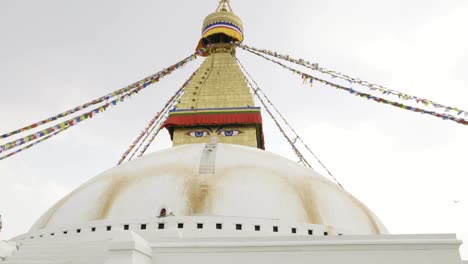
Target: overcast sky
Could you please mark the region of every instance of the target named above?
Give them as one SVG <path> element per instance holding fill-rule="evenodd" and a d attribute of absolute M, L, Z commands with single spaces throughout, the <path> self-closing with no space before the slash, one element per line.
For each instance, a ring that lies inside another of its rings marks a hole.
<path fill-rule="evenodd" d="M 277 66 L 240 50 L 238 56 L 252 76 L 304 139 L 348 190 L 372 209 L 392 233 L 457 233 L 459 238 L 468 241 L 468 176 L 468 127 L 462 125 L 372 102 L 317 84 L 312 88 L 303 85 L 301 79 Z M 199 39 L 202 21 L 206 15 L 215 9 L 218 1 L 96 0 L 67 1 L 61 0 L 1 0 L 0 8 L 0 133 L 4 133 L 58 113 L 113 91 L 172 64 L 192 53 Z M 463 0 L 394 0 L 390 1 L 356 0 L 313 1 L 309 0 L 269 1 L 233 0 L 231 5 L 244 22 L 246 44 L 276 51 L 317 62 L 322 66 L 339 71 L 407 93 L 468 110 L 468 36 L 465 29 L 468 24 L 468 2 Z M 7 239 L 26 232 L 37 218 L 58 200 L 90 178 L 113 166 L 139 132 L 203 60 L 199 59 L 124 103 L 27 151 L 0 162 L 0 213 L 3 217 L 4 227 L 0 239 Z M 280 137 L 268 116 L 264 114 L 266 146 L 268 150 L 296 160 L 285 140 Z M 151 151 L 170 147 L 170 141 L 165 130 L 152 145 Z M 468 247 L 462 246 L 462 255 L 468 259 Z"/>

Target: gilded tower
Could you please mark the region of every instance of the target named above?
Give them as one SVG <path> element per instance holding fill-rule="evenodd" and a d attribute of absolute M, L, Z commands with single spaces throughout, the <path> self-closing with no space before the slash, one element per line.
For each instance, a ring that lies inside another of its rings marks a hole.
<path fill-rule="evenodd" d="M 228 0 L 221 0 L 217 10 L 206 17 L 203 24 L 202 35 L 197 47 L 197 51 L 206 58 L 194 75 L 186 88 L 184 94 L 176 108 L 171 111 L 165 125 L 171 136 L 174 146 L 185 144 L 197 143 L 218 142 L 248 146 L 258 148 L 264 148 L 262 129 L 262 120 L 259 106 L 255 107 L 253 97 L 251 93 L 235 56 L 235 42 L 243 42 L 243 30 L 242 21 L 233 12 Z"/>

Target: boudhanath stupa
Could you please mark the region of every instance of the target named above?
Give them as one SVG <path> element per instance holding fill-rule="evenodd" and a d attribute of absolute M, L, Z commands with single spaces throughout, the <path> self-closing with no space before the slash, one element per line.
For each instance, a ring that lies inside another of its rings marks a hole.
<path fill-rule="evenodd" d="M 121 164 L 98 175 L 64 197 L 43 214 L 26 233 L 0 244 L 0 263 L 18 263 L 142 264 L 173 263 L 339 263 L 382 264 L 389 263 L 462 264 L 459 249 L 462 242 L 453 234 L 389 234 L 384 225 L 370 209 L 339 185 L 319 174 L 313 169 L 270 152 L 264 149 L 261 108 L 255 104 L 254 95 L 236 58 L 236 44 L 244 40 L 242 20 L 234 14 L 228 0 L 221 0 L 216 10 L 207 16 L 203 23 L 201 39 L 196 48 L 205 59 L 185 87 L 183 93 L 162 126 L 170 135 L 174 147 L 146 155 Z"/>

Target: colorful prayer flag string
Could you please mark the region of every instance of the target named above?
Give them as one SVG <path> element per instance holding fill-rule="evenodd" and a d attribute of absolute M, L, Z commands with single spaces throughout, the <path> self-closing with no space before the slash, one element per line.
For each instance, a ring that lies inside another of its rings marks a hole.
<path fill-rule="evenodd" d="M 253 51 L 291 62 L 325 74 L 327 74 L 334 78 L 338 78 L 342 79 L 351 83 L 356 83 L 363 86 L 368 87 L 372 91 L 378 91 L 384 95 L 392 95 L 397 97 L 402 100 L 412 100 L 425 106 L 431 105 L 437 109 L 441 109 L 446 113 L 452 112 L 459 116 L 463 114 L 465 118 L 468 117 L 468 112 L 456 107 L 447 106 L 428 99 L 421 98 L 411 95 L 406 94 L 395 90 L 390 89 L 380 85 L 361 80 L 357 78 L 354 78 L 348 75 L 321 67 L 320 67 L 318 63 L 312 63 L 306 60 L 302 59 L 296 59 L 288 55 L 279 54 L 279 53 L 263 49 L 259 49 L 242 44 L 236 44 L 241 48 L 248 51 Z"/>
<path fill-rule="evenodd" d="M 290 67 L 278 61 L 272 59 L 253 50 L 245 49 L 247 51 L 256 55 L 279 65 L 301 76 L 305 83 L 311 84 L 315 81 L 317 81 L 340 90 L 343 90 L 360 97 L 377 102 L 386 104 L 394 106 L 403 109 L 424 114 L 428 114 L 445 120 L 450 120 L 463 125 L 468 125 L 468 120 L 443 113 L 440 113 L 419 108 L 406 105 L 396 102 L 385 99 L 366 93 L 360 92 L 351 88 L 336 84 L 310 75 Z"/>
<path fill-rule="evenodd" d="M 166 111 L 170 109 L 174 102 L 178 100 L 183 93 L 185 88 L 195 74 L 194 72 L 190 77 L 184 84 L 181 88 L 179 88 L 176 92 L 167 102 L 161 111 L 157 113 L 144 130 L 137 137 L 132 143 L 122 156 L 117 165 L 120 165 L 127 157 L 137 144 L 141 141 L 140 145 L 138 147 L 129 158 L 130 161 L 138 150 L 139 150 L 143 143 L 157 126 L 154 126 L 155 123 L 160 123 L 161 119 Z M 142 141 L 142 139 L 146 134 L 146 136 Z"/>
<path fill-rule="evenodd" d="M 131 90 L 125 94 L 105 104 L 79 116 L 69 119 L 68 120 L 40 131 L 10 142 L 0 146 L 0 153 L 7 150 L 15 148 L 32 141 L 40 138 L 45 137 L 49 139 L 48 135 L 54 135 L 56 131 L 64 130 L 67 128 L 75 125 L 82 121 L 92 118 L 93 116 L 103 112 L 108 108 L 114 106 L 135 94 L 144 89 L 149 85 L 159 81 L 159 79 L 171 73 L 176 69 L 184 65 L 188 62 L 196 58 L 196 54 L 188 57 L 181 62 L 185 61 L 184 63 L 180 63 L 175 64 L 170 67 L 160 71 L 161 75 L 156 79 L 148 79 L 146 82 Z M 42 142 L 46 139 L 39 141 Z"/>
<path fill-rule="evenodd" d="M 301 163 L 302 163 L 307 167 L 312 168 L 312 167 L 305 158 L 299 150 L 295 145 L 291 139 L 286 133 L 272 113 L 264 101 L 258 94 L 258 89 L 255 89 L 249 80 L 248 83 L 251 89 L 257 97 L 270 117 L 272 119 L 282 135 L 288 142 Z"/>
<path fill-rule="evenodd" d="M 145 87 L 148 85 L 159 81 L 160 78 L 165 76 L 170 73 L 174 70 L 179 68 L 183 66 L 189 62 L 197 58 L 197 53 L 195 53 L 173 65 L 158 72 L 143 79 L 118 90 L 86 103 L 66 111 L 59 114 L 37 122 L 19 129 L 4 134 L 0 136 L 0 138 L 7 138 L 13 135 L 24 132 L 42 125 L 52 122 L 81 110 L 88 108 L 89 106 L 98 104 L 136 88 L 141 87 Z"/>
<path fill-rule="evenodd" d="M 168 112 L 167 111 L 163 117 L 162 122 L 158 124 L 156 131 L 154 132 L 148 142 L 138 154 L 137 157 L 141 157 L 146 151 L 152 143 L 156 137 L 159 133 L 162 128 L 162 124 L 166 121 L 168 116 Z"/>
<path fill-rule="evenodd" d="M 146 151 L 159 133 L 162 128 L 162 126 L 166 121 L 168 117 L 169 113 L 170 110 L 175 108 L 178 103 L 179 103 L 181 98 L 185 91 L 186 86 L 187 86 L 195 74 L 197 72 L 194 72 L 191 77 L 187 80 L 181 88 L 181 92 L 174 98 L 169 106 L 164 110 L 164 114 L 157 126 L 157 129 L 153 134 L 147 143 L 143 148 L 138 154 L 137 157 L 141 157 Z M 136 150 L 135 153 L 137 152 Z"/>
<path fill-rule="evenodd" d="M 67 120 L 63 122 L 45 129 L 29 135 L 25 137 L 10 142 L 0 146 L 0 153 L 7 150 L 20 146 L 28 142 L 41 138 L 50 134 L 53 134 L 55 131 L 64 130 L 66 126 L 67 128 L 75 125 L 85 120 L 89 119 L 98 114 L 103 112 L 109 108 L 116 105 L 132 95 L 139 92 L 138 91 L 142 88 L 138 88 L 114 100 L 81 115 Z"/>
<path fill-rule="evenodd" d="M 64 131 L 70 127 L 71 126 L 67 126 L 62 129 L 58 130 L 51 134 L 50 134 L 47 136 L 20 148 L 14 151 L 3 156 L 0 156 L 0 160 L 2 160 L 10 157 L 19 153 L 32 147 L 33 146 L 38 144 L 50 138 L 51 137 L 56 135 Z"/>
<path fill-rule="evenodd" d="M 248 81 L 247 76 L 248 76 L 256 88 L 252 89 L 259 100 L 264 105 L 265 109 L 269 109 L 268 108 L 263 100 L 262 101 L 261 94 L 283 121 L 293 133 L 295 137 L 294 140 L 287 138 L 288 142 L 293 145 L 293 149 L 300 160 L 305 160 L 304 165 L 310 164 L 306 161 L 304 157 L 295 146 L 298 139 L 309 152 L 325 170 L 328 174 L 340 187 L 344 188 L 334 175 L 331 172 L 318 157 L 309 147 L 302 139 L 299 135 L 277 108 L 270 100 L 268 97 L 259 86 L 256 82 L 247 71 L 241 62 L 237 59 L 236 59 L 240 67 L 244 74 L 244 76 Z M 279 124 L 275 119 L 275 124 L 279 125 Z M 252 87 L 252 83 L 248 82 L 251 87 Z"/>
<path fill-rule="evenodd" d="M 178 103 L 179 103 L 181 98 L 184 93 L 184 89 L 188 83 L 187 81 L 186 83 L 183 87 L 182 92 L 178 94 L 176 98 L 174 98 L 174 99 L 169 107 L 164 110 L 164 114 L 162 118 L 155 128 L 157 128 L 156 130 L 143 148 L 138 154 L 137 157 L 141 157 L 146 151 L 152 143 L 161 130 L 163 125 L 166 121 L 169 115 L 170 110 L 175 108 Z M 135 153 L 137 152 L 136 150 Z"/>

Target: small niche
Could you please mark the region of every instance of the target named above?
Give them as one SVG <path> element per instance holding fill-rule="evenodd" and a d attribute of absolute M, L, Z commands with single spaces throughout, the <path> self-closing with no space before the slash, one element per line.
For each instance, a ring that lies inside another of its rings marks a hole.
<path fill-rule="evenodd" d="M 222 229 L 222 224 L 221 223 L 217 223 L 216 225 L 216 229 Z"/>
<path fill-rule="evenodd" d="M 293 233 L 297 233 L 297 229 L 295 228 L 291 228 L 291 232 Z"/>
<path fill-rule="evenodd" d="M 129 230 L 129 225 L 127 224 L 124 225 L 124 230 Z"/>
<path fill-rule="evenodd" d="M 236 230 L 242 230 L 242 224 L 236 224 Z"/>
<path fill-rule="evenodd" d="M 140 228 L 142 229 L 140 230 L 146 230 L 147 225 L 145 224 L 141 224 Z"/>

